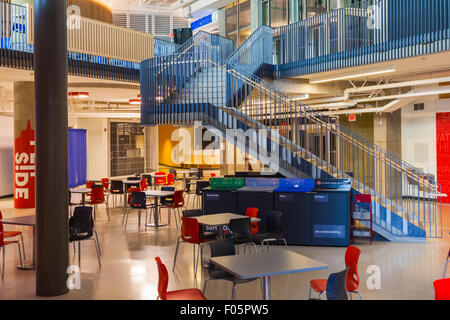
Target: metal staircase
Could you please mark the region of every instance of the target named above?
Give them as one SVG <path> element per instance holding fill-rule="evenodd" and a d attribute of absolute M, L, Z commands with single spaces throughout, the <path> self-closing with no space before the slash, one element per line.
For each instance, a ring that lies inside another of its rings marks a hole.
<path fill-rule="evenodd" d="M 372 194 L 374 211 L 373 230 L 386 239 L 392 241 L 424 241 L 426 237 L 442 237 L 441 214 L 437 201 L 438 185 L 432 181 L 421 171 L 340 125 L 336 120 L 309 108 L 282 91 L 274 88 L 258 76 L 268 62 L 272 46 L 270 28 L 263 26 L 258 30 L 231 55 L 230 46 L 226 39 L 203 33 L 195 36 L 172 55 L 158 57 L 144 61 L 141 66 L 142 125 L 174 124 L 185 125 L 201 121 L 204 125 L 214 129 L 215 133 L 259 160 L 265 165 L 289 177 L 336 178 L 352 178 L 354 193 Z"/>

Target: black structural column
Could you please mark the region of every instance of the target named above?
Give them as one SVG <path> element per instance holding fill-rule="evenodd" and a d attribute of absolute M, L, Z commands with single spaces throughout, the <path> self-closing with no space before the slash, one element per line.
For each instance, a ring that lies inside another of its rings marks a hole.
<path fill-rule="evenodd" d="M 37 259 L 36 280 L 36 295 L 48 297 L 61 295 L 68 292 L 66 281 L 68 276 L 66 272 L 69 264 L 68 239 L 68 119 L 67 96 L 67 29 L 66 0 L 34 0 L 34 43 L 36 142 L 36 222 Z"/>

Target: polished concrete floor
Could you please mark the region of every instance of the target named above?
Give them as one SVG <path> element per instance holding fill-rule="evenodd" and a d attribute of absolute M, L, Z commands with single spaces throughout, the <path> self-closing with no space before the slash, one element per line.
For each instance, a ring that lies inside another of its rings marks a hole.
<path fill-rule="evenodd" d="M 156 299 L 158 275 L 154 258 L 159 255 L 169 270 L 169 290 L 193 287 L 203 288 L 203 282 L 207 275 L 206 271 L 199 271 L 197 277 L 194 277 L 192 257 L 193 253 L 192 245 L 186 244 L 182 245 L 175 270 L 172 272 L 173 259 L 178 232 L 172 218 L 172 225 L 157 229 L 137 230 L 137 214 L 132 211 L 126 232 L 121 225 L 122 213 L 121 209 L 112 209 L 112 219 L 108 223 L 104 206 L 99 206 L 101 212 L 97 215 L 96 228 L 99 234 L 102 253 L 102 267 L 99 268 L 93 243 L 89 241 L 82 243 L 81 289 L 71 291 L 67 294 L 54 299 Z M 445 257 L 450 247 L 450 207 L 445 206 L 443 215 L 444 221 L 444 239 L 430 239 L 425 243 L 399 243 L 377 242 L 371 246 L 364 241 L 356 244 L 362 251 L 359 265 L 360 283 L 360 291 L 364 299 L 411 300 L 434 299 L 433 281 L 442 277 Z M 306 247 L 289 247 L 294 251 L 327 264 L 328 270 L 279 276 L 272 277 L 272 299 L 281 300 L 303 300 L 308 298 L 309 279 L 327 278 L 329 273 L 344 270 L 344 248 Z M 7 247 L 5 279 L 0 281 L 0 299 L 41 299 L 35 295 L 35 271 L 21 271 L 16 268 L 19 261 L 15 247 Z M 206 295 L 209 299 L 230 299 L 232 286 L 228 281 L 213 281 L 208 284 Z M 237 299 L 254 300 L 262 299 L 259 282 L 255 281 L 237 286 Z M 31 214 L 33 210 L 13 210 L 12 199 L 2 199 L 0 203 L 0 209 L 6 217 Z M 380 289 L 369 289 L 367 283 L 371 274 L 366 271 L 373 265 L 380 267 Z M 25 232 L 25 243 L 27 251 L 27 263 L 31 258 L 31 229 L 24 227 L 16 228 Z M 77 264 L 76 259 L 71 248 L 71 262 Z M 167 214 L 165 209 L 162 213 L 163 222 L 167 219 Z M 205 263 L 208 256 L 208 250 L 205 250 Z M 12 230 L 11 226 L 6 226 L 6 230 Z M 272 250 L 283 250 L 279 247 Z"/>

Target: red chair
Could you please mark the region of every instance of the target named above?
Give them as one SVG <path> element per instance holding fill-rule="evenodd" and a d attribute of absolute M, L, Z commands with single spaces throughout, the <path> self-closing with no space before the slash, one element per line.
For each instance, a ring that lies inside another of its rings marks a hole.
<path fill-rule="evenodd" d="M 169 175 L 168 173 L 167 180 L 167 181 L 165 185 L 167 186 L 174 185 L 175 183 L 175 174 L 171 173 Z"/>
<path fill-rule="evenodd" d="M 146 191 L 148 189 L 147 180 L 148 179 L 142 179 L 140 182 L 140 190 L 142 191 Z"/>
<path fill-rule="evenodd" d="M 18 241 L 5 241 L 3 224 L 0 220 L 0 249 L 2 249 L 2 279 L 4 279 L 5 264 L 5 260 L 6 246 L 13 244 L 17 244 L 18 249 L 19 253 L 20 263 L 21 268 L 23 266 L 22 261 L 22 257 L 20 245 Z"/>
<path fill-rule="evenodd" d="M 96 217 L 97 204 L 105 204 L 108 217 L 108 220 L 110 220 L 109 208 L 108 204 L 105 199 L 104 191 L 103 187 L 96 187 L 92 189 L 91 194 L 91 199 L 87 204 L 94 206 L 94 221 Z"/>
<path fill-rule="evenodd" d="M 109 179 L 107 178 L 103 178 L 102 177 L 101 182 L 104 188 L 104 192 L 106 200 L 106 201 L 108 204 L 109 207 L 109 196 L 110 192 L 109 187 L 110 186 Z"/>
<path fill-rule="evenodd" d="M 177 230 L 178 228 L 178 220 L 180 220 L 180 216 L 181 216 L 180 212 L 180 208 L 184 207 L 184 191 L 182 190 L 178 190 L 174 192 L 173 198 L 173 202 L 169 205 L 161 206 L 161 208 L 167 208 L 169 212 L 168 211 L 169 225 L 170 223 L 170 214 L 172 210 L 174 217 L 176 224 Z M 179 214 L 177 216 L 176 212 L 177 213 Z"/>
<path fill-rule="evenodd" d="M 259 209 L 257 208 L 247 208 L 245 216 L 252 218 L 258 218 Z M 256 222 L 251 222 L 250 226 L 251 228 L 252 234 L 258 234 L 259 232 L 259 224 Z"/>
<path fill-rule="evenodd" d="M 448 279 L 443 279 L 434 281 L 433 286 L 434 284 L 435 294 L 435 300 L 444 300 L 449 301 L 450 299 L 450 278 Z"/>
<path fill-rule="evenodd" d="M 156 172 L 155 175 L 164 175 L 164 177 L 155 177 L 155 184 L 156 186 L 165 185 L 167 184 L 167 177 L 165 172 Z"/>
<path fill-rule="evenodd" d="M 87 189 L 91 189 L 95 186 L 95 182 L 89 181 L 86 182 L 86 187 Z M 91 193 L 86 193 L 87 198 L 88 197 L 91 197 Z"/>
<path fill-rule="evenodd" d="M 351 299 L 352 293 L 358 294 L 360 299 L 362 300 L 362 296 L 357 290 L 359 286 L 359 280 L 360 282 L 358 271 L 358 263 L 361 252 L 359 248 L 353 246 L 349 246 L 346 251 L 345 258 L 345 263 L 346 267 L 349 267 L 346 283 L 346 288 L 349 293 Z M 311 289 L 318 293 L 319 293 L 319 299 L 321 298 L 322 294 L 326 292 L 327 279 L 316 279 L 310 281 L 309 298 L 311 298 Z"/>
<path fill-rule="evenodd" d="M 200 255 L 200 262 L 202 261 L 203 249 L 204 244 L 217 239 L 216 235 L 212 234 L 202 233 L 205 237 L 200 237 L 200 229 L 198 221 L 194 218 L 182 217 L 182 223 L 180 235 L 178 238 L 176 248 L 174 259 L 173 270 L 175 269 L 176 261 L 180 242 L 181 243 L 190 243 L 194 245 L 193 256 L 194 271 L 194 275 L 196 275 L 198 260 Z M 195 245 L 198 245 L 198 249 L 197 256 L 196 255 Z"/>
<path fill-rule="evenodd" d="M 103 184 L 104 190 L 105 192 L 109 192 L 109 179 L 107 178 L 102 178 L 101 180 L 102 186 Z"/>
<path fill-rule="evenodd" d="M 157 291 L 158 289 L 158 299 L 165 300 L 207 300 L 200 290 L 196 288 L 171 291 L 167 291 L 169 278 L 168 273 L 166 266 L 162 263 L 160 257 L 155 258 L 157 264 L 159 277 Z"/>
<path fill-rule="evenodd" d="M 450 260 L 450 248 L 449 250 L 446 261 L 444 266 L 443 279 L 446 278 L 447 268 L 448 264 Z"/>
<path fill-rule="evenodd" d="M 8 231 L 4 230 L 3 237 L 4 238 L 13 238 L 19 236 L 20 236 L 22 244 L 22 251 L 24 259 L 26 257 L 25 252 L 24 244 L 23 235 L 21 231 Z M 3 218 L 2 213 L 0 210 L 0 222 Z"/>

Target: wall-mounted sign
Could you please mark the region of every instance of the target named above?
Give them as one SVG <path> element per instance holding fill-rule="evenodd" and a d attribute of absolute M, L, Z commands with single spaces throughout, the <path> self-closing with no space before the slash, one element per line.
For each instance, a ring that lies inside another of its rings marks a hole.
<path fill-rule="evenodd" d="M 213 13 L 206 16 L 195 21 L 191 23 L 191 29 L 194 30 L 213 23 L 217 22 L 217 12 L 213 12 Z"/>

